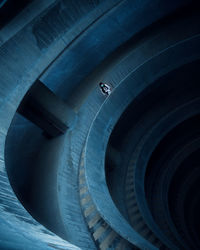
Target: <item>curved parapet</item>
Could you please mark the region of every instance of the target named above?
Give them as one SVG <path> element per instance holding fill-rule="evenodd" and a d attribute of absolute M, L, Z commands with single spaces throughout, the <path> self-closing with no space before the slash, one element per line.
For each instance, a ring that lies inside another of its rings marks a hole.
<path fill-rule="evenodd" d="M 200 245 L 198 238 L 199 221 L 200 195 L 193 195 L 198 188 L 199 174 L 198 166 L 199 138 L 199 86 L 200 32 L 199 28 L 200 18 L 198 6 L 195 1 L 179 0 L 172 2 L 161 0 L 152 1 L 148 0 L 74 1 L 69 0 L 31 1 L 22 1 L 16 9 L 11 1 L 0 1 L 0 14 L 13 8 L 9 15 L 0 15 L 0 190 L 0 249 L 146 249 L 197 249 Z"/>

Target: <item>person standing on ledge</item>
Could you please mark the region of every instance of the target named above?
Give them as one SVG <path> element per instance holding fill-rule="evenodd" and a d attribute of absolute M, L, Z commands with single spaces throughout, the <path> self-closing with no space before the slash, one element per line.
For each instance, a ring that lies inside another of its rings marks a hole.
<path fill-rule="evenodd" d="M 107 84 L 100 82 L 102 83 L 99 83 L 100 88 L 102 93 L 105 95 L 110 95 L 111 93 L 111 87 Z"/>

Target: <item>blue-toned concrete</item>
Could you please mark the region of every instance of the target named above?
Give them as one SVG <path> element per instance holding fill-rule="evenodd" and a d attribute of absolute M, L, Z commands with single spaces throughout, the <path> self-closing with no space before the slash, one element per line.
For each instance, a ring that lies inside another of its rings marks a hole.
<path fill-rule="evenodd" d="M 101 216 L 117 234 L 132 244 L 133 248 L 138 247 L 142 249 L 157 249 L 153 242 L 146 240 L 134 230 L 118 210 L 109 193 L 105 178 L 104 165 L 107 143 L 114 126 L 122 113 L 131 102 L 148 86 L 156 80 L 170 71 L 194 60 L 199 57 L 199 37 L 196 33 L 198 22 L 190 28 L 191 24 L 185 16 L 177 21 L 176 16 L 172 18 L 170 26 L 162 33 L 162 27 L 168 18 L 162 24 L 161 20 L 180 8 L 186 6 L 191 1 L 179 0 L 173 2 L 158 0 L 154 1 L 146 0 L 77 1 L 63 0 L 57 0 L 43 6 L 43 10 L 35 13 L 36 8 L 24 9 L 21 13 L 21 20 L 25 17 L 26 21 L 23 26 L 19 15 L 8 24 L 9 30 L 5 27 L 0 34 L 0 138 L 0 205 L 1 215 L 0 248 L 5 249 L 80 249 L 96 249 L 96 246 L 87 227 L 82 211 L 79 197 L 78 182 L 79 167 L 83 148 L 86 142 L 84 159 L 86 170 L 86 178 L 91 196 L 97 209 Z M 63 136 L 52 139 L 45 138 L 41 130 L 16 115 L 16 111 L 26 93 L 38 78 L 66 102 L 77 114 L 75 121 Z M 106 98 L 99 89 L 98 84 L 102 79 L 111 83 L 114 91 Z M 157 227 L 153 226 L 153 231 L 163 243 L 173 249 L 177 249 Z M 187 27 L 178 32 L 176 27 L 183 26 L 184 20 Z M 31 207 L 27 206 L 27 199 L 31 199 Z M 28 11 L 32 12 L 29 19 L 26 18 Z M 180 23 L 174 28 L 172 24 L 176 21 Z"/>
<path fill-rule="evenodd" d="M 110 224 L 119 234 L 123 234 L 123 236 L 133 242 L 136 240 L 133 231 L 127 228 L 126 222 L 122 220 L 120 223 L 124 226 L 124 232 L 122 225 L 119 233 L 119 220 L 116 221 L 116 216 L 120 219 L 120 215 L 110 197 L 105 180 L 104 165 L 105 151 L 108 139 L 109 136 L 115 124 L 119 117 L 132 100 L 148 85 L 163 75 L 175 68 L 199 58 L 200 53 L 198 52 L 199 36 L 197 35 L 168 48 L 162 51 L 157 55 L 153 57 L 126 78 L 113 92 L 105 102 L 95 119 L 91 127 L 86 145 L 86 179 L 88 183 L 90 192 L 99 211 L 108 224 Z M 152 228 L 153 221 L 151 218 L 151 228 L 161 240 L 165 242 L 170 248 L 177 249 L 159 230 L 156 225 Z M 144 197 L 139 191 L 139 198 L 143 200 L 143 205 L 145 204 Z M 135 244 L 142 244 L 144 248 L 145 243 L 141 238 L 141 241 L 135 242 Z M 105 202 L 101 202 L 102 193 Z M 110 213 L 109 207 L 112 207 L 112 213 Z M 151 68 L 147 67 L 151 62 Z M 149 221 L 151 217 L 149 213 L 148 217 Z M 98 179 L 98 182 L 92 181 Z M 177 57 L 179 61 L 175 61 Z M 142 185 L 139 183 L 140 189 Z M 116 109 L 115 110 L 116 104 L 118 104 Z M 96 168 L 93 167 L 95 164 Z"/>
<path fill-rule="evenodd" d="M 0 3 L 0 8 L 5 4 L 7 0 L 1 0 Z"/>
<path fill-rule="evenodd" d="M 5 240 L 8 247 L 12 248 L 18 238 L 14 236 L 15 232 L 28 239 L 27 240 L 30 244 L 24 242 L 26 247 L 38 241 L 38 249 L 45 249 L 58 247 L 68 249 L 73 246 L 62 240 L 53 234 L 49 235 L 48 231 L 42 231 L 43 227 L 32 219 L 32 218 L 19 203 L 11 188 L 6 174 L 5 174 L 4 151 L 5 140 L 8 128 L 18 106 L 23 97 L 28 89 L 38 76 L 59 53 L 65 48 L 67 43 L 81 32 L 82 28 L 89 24 L 102 13 L 100 9 L 92 15 L 88 14 L 89 18 L 78 29 L 70 30 L 71 33 L 65 42 L 61 39 L 50 45 L 48 50 L 42 51 L 38 48 L 33 35 L 31 27 L 37 19 L 29 23 L 12 38 L 1 46 L 0 58 L 1 62 L 1 83 L 0 96 L 1 132 L 1 169 L 4 180 L 3 184 L 1 185 L 2 191 L 2 197 L 6 206 L 13 207 L 14 201 L 16 204 L 16 209 L 12 209 L 5 213 L 3 202 L 2 205 L 1 219 L 3 224 L 4 219 L 12 221 L 12 227 L 9 233 L 2 225 L 1 230 L 6 230 L 9 238 L 12 237 L 12 246 L 2 233 L 1 242 L 2 246 L 0 247 L 3 249 Z M 8 196 L 3 195 L 5 191 L 5 187 L 9 190 L 11 199 L 8 202 Z M 16 221 L 14 219 L 19 212 L 22 215 Z M 106 11 L 108 4 L 102 6 L 102 11 Z M 79 244 L 84 245 L 84 240 Z"/>
<path fill-rule="evenodd" d="M 77 87 L 85 77 L 95 69 L 108 55 L 134 35 L 159 19 L 164 17 L 171 12 L 176 10 L 178 7 L 186 5 L 189 1 L 175 1 L 173 5 L 169 4 L 165 1 L 158 0 L 153 2 L 148 0 L 143 1 L 137 0 L 139 1 L 126 0 L 121 3 L 108 12 L 99 20 L 85 32 L 84 36 L 79 39 L 78 38 L 47 71 L 41 78 L 41 81 L 45 84 L 57 94 L 67 101 L 75 90 L 80 88 Z M 73 82 L 73 89 L 71 89 L 70 84 L 65 84 Z"/>

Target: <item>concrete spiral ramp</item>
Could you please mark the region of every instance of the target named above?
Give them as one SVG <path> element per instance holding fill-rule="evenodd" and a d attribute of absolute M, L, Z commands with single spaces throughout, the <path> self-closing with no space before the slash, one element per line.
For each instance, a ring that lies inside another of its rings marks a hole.
<path fill-rule="evenodd" d="M 151 250 L 158 249 L 200 249 L 200 215 L 199 167 L 200 131 L 200 74 L 200 10 L 198 1 L 184 0 L 169 1 L 165 0 L 41 0 L 17 1 L 7 0 L 0 1 L 0 250 L 57 249 L 114 249 L 118 250 L 141 249 Z"/>

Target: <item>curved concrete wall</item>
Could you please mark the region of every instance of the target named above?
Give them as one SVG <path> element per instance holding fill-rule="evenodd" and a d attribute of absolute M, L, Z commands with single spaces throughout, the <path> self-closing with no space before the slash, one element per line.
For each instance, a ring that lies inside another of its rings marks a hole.
<path fill-rule="evenodd" d="M 94 249 L 105 244 L 96 242 L 92 237 L 81 208 L 78 185 L 81 157 L 84 145 L 86 146 L 84 158 L 88 191 L 101 217 L 119 237 L 119 249 L 125 242 L 129 248 L 129 243 L 142 249 L 157 249 L 156 245 L 140 236 L 120 214 L 109 193 L 105 178 L 104 161 L 108 140 L 113 128 L 122 113 L 136 96 L 157 79 L 170 71 L 194 60 L 199 57 L 199 45 L 198 22 L 189 30 L 190 24 L 197 20 L 196 13 L 192 22 L 187 16 L 185 7 L 190 1 L 177 0 L 172 4 L 167 1 L 155 0 L 133 1 L 129 0 L 121 1 L 69 1 L 40 1 L 41 10 L 37 9 L 38 1 L 34 1 L 0 31 L 0 79 L 0 163 L 1 183 L 0 187 L 1 201 L 1 241 L 2 247 L 14 249 L 22 249 L 27 247 L 31 249 L 75 249 L 79 247 L 83 249 Z M 24 96 L 38 78 L 43 83 L 67 103 L 69 107 L 77 113 L 75 121 L 65 134 L 57 138 L 48 139 L 33 125 L 22 119 L 17 117 L 16 112 Z M 110 96 L 103 96 L 99 88 L 99 84 L 103 79 L 112 85 L 113 90 Z M 173 249 L 177 248 L 156 228 L 152 230 L 163 243 Z M 184 18 L 172 17 L 170 25 L 166 28 L 169 15 L 180 8 L 184 9 Z M 26 203 L 24 188 L 29 186 L 32 199 L 30 209 Z M 173 23 L 182 28 L 178 34 L 172 30 L 171 37 L 164 38 L 164 34 L 170 34 Z M 184 31 L 182 20 L 188 25 Z M 163 24 L 167 30 L 161 32 Z M 102 203 L 102 191 L 105 199 Z M 51 232 L 45 229 L 41 224 L 47 227 Z M 97 235 L 99 229 L 92 234 Z M 67 240 L 62 240 L 56 234 Z M 34 137 L 27 142 L 30 136 Z M 24 207 L 32 214 L 27 213 Z M 23 176 L 17 171 L 22 171 Z M 159 35 L 153 32 L 159 31 Z M 39 221 L 33 220 L 32 216 Z"/>

